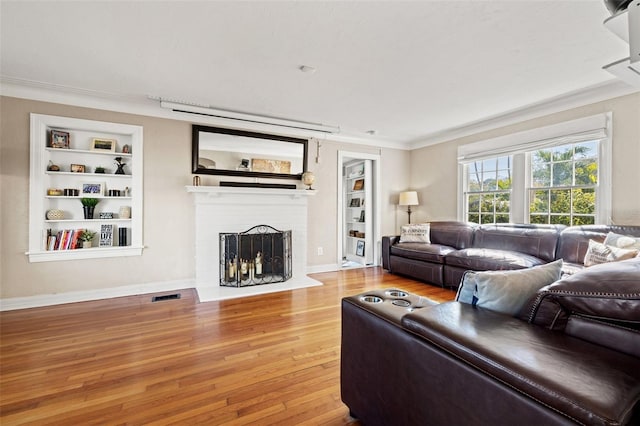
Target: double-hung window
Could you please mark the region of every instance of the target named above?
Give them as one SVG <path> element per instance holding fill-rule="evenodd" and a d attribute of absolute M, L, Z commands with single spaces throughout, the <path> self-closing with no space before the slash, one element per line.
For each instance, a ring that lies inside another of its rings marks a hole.
<path fill-rule="evenodd" d="M 482 224 L 511 222 L 517 223 L 580 225 L 610 222 L 611 188 L 611 146 L 610 133 L 611 113 L 585 118 L 462 146 L 458 147 L 459 171 L 459 219 Z"/>

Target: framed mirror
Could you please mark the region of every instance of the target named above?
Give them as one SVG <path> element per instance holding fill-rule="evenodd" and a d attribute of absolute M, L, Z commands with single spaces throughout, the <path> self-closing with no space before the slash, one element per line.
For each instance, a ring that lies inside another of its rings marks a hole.
<path fill-rule="evenodd" d="M 192 173 L 198 174 L 222 175 L 287 179 L 295 179 L 300 180 L 307 167 L 307 155 L 308 141 L 304 139 L 254 132 L 197 125 L 192 125 Z"/>

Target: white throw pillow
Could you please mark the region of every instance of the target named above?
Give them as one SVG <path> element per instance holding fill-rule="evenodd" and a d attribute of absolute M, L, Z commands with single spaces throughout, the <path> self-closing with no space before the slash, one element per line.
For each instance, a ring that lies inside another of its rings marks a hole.
<path fill-rule="evenodd" d="M 609 246 L 613 246 L 619 248 L 636 250 L 640 250 L 640 238 L 636 237 L 619 234 L 613 232 L 609 232 L 606 237 L 603 243 L 604 244 Z"/>
<path fill-rule="evenodd" d="M 463 278 L 463 284 L 459 290 L 457 300 L 495 311 L 511 315 L 517 315 L 525 304 L 539 289 L 560 279 L 563 264 L 562 259 L 546 264 L 524 269 L 501 271 L 466 272 Z M 471 301 L 469 302 L 470 291 L 475 283 L 475 290 L 471 294 Z"/>
<path fill-rule="evenodd" d="M 401 230 L 400 243 L 407 242 L 430 243 L 430 223 L 426 223 L 422 224 L 406 225 L 402 226 Z"/>
<path fill-rule="evenodd" d="M 593 240 L 589 240 L 589 246 L 585 255 L 583 263 L 586 267 L 598 264 L 623 260 L 632 258 L 638 255 L 638 250 L 630 250 L 616 247 L 597 242 Z"/>

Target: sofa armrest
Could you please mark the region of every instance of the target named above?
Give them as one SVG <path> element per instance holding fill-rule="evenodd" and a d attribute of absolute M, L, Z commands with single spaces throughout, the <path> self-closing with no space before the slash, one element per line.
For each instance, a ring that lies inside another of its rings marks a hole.
<path fill-rule="evenodd" d="M 640 358 L 640 258 L 625 261 L 595 265 L 569 276 L 539 290 L 527 309 L 522 311 L 522 318 L 534 324 L 572 335 Z"/>
<path fill-rule="evenodd" d="M 391 246 L 399 241 L 400 236 L 397 235 L 393 236 L 382 236 L 382 263 L 383 269 L 390 270 L 390 252 Z"/>

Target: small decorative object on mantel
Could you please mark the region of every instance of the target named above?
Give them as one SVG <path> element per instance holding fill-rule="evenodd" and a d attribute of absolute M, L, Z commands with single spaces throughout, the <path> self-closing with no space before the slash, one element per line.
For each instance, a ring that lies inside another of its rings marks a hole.
<path fill-rule="evenodd" d="M 122 157 L 116 157 L 115 160 L 117 167 L 117 169 L 115 173 L 117 175 L 123 175 L 125 174 L 124 170 L 124 166 L 127 164 L 122 162 Z"/>
<path fill-rule="evenodd" d="M 193 186 L 200 186 L 201 180 L 200 176 L 194 176 L 193 179 Z"/>
<path fill-rule="evenodd" d="M 308 186 L 307 190 L 313 190 L 312 186 L 315 181 L 315 176 L 313 172 L 309 171 L 306 172 L 302 174 L 302 178 L 303 184 Z"/>

